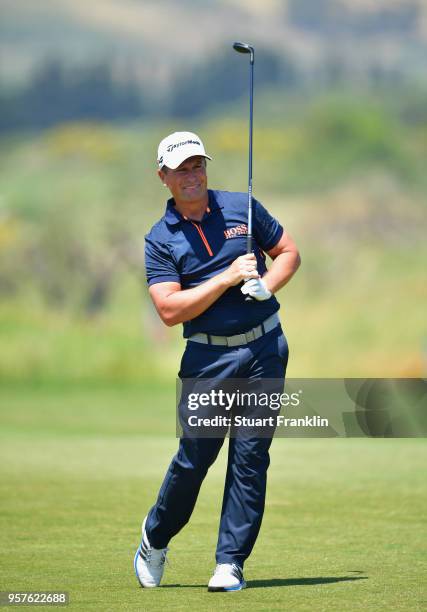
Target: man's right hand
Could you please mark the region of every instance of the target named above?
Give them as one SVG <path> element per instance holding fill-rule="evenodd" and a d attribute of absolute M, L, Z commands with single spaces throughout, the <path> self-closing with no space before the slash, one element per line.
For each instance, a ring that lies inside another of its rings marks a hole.
<path fill-rule="evenodd" d="M 234 261 L 224 273 L 228 286 L 234 286 L 245 280 L 252 278 L 260 278 L 257 269 L 257 264 L 255 255 L 251 253 L 239 257 Z"/>

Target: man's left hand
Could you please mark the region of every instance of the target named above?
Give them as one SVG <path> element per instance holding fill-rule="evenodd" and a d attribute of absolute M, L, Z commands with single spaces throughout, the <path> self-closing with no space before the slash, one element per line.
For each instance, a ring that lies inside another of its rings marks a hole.
<path fill-rule="evenodd" d="M 258 278 L 257 279 L 253 278 L 245 282 L 241 288 L 241 292 L 245 295 L 249 295 L 250 296 L 258 301 L 263 301 L 268 299 L 272 296 L 272 292 L 268 289 L 265 283 L 262 279 Z"/>

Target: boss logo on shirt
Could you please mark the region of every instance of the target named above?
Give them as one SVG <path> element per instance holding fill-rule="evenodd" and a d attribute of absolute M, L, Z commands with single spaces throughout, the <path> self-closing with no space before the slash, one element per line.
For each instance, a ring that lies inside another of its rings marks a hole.
<path fill-rule="evenodd" d="M 234 238 L 234 237 L 242 235 L 247 235 L 248 233 L 248 229 L 246 225 L 242 224 L 226 230 L 224 230 L 224 234 L 226 239 Z"/>

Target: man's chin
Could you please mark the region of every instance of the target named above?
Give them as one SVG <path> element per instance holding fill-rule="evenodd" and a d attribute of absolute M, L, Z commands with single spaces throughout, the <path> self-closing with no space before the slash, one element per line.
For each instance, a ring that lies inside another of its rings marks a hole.
<path fill-rule="evenodd" d="M 199 187 L 200 188 L 191 189 L 187 189 L 183 190 L 183 195 L 185 200 L 188 201 L 197 201 L 204 198 L 207 194 L 207 190 Z"/>

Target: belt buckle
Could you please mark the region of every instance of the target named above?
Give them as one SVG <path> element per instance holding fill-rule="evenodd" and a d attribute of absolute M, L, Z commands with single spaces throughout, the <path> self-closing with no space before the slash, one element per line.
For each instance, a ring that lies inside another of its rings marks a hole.
<path fill-rule="evenodd" d="M 255 330 L 253 329 L 251 330 L 250 330 L 244 334 L 247 342 L 251 342 L 255 340 Z"/>
<path fill-rule="evenodd" d="M 227 341 L 226 337 L 222 336 L 211 335 L 210 337 L 211 341 L 211 344 L 217 346 L 227 346 Z"/>
<path fill-rule="evenodd" d="M 262 325 L 259 325 L 253 329 L 254 337 L 255 340 L 259 339 L 263 334 L 263 330 Z"/>
<path fill-rule="evenodd" d="M 244 334 L 237 334 L 227 338 L 227 345 L 230 347 L 241 345 L 246 343 L 246 335 Z"/>

